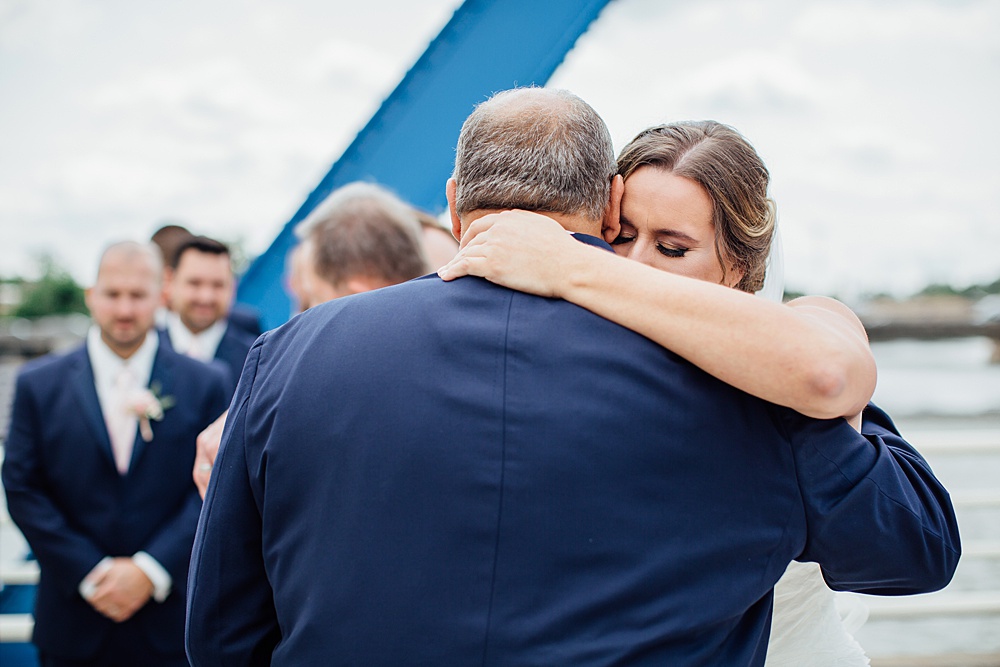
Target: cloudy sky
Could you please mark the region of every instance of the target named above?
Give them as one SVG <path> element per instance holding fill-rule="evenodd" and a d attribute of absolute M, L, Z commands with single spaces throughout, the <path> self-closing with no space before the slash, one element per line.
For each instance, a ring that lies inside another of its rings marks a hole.
<path fill-rule="evenodd" d="M 110 238 L 144 238 L 165 221 L 179 221 L 198 232 L 242 242 L 251 254 L 262 251 L 451 15 L 459 0 L 350 0 L 178 0 L 157 4 L 114 0 L 0 0 L 0 275 L 31 274 L 38 253 L 50 252 L 81 281 L 89 282 L 99 248 Z M 1000 279 L 1000 3 L 989 1 L 881 1 L 707 0 L 697 3 L 656 0 L 614 0 L 549 82 L 586 98 L 607 120 L 618 148 L 646 125 L 680 119 L 712 118 L 734 125 L 754 143 L 771 168 L 785 247 L 787 284 L 793 289 L 846 296 L 883 290 L 903 296 L 932 281 L 963 285 Z"/>

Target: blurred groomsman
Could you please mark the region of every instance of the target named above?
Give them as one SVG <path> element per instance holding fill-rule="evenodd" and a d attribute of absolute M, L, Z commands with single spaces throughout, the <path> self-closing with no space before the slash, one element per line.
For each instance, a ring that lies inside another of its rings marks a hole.
<path fill-rule="evenodd" d="M 229 377 L 230 396 L 240 376 L 247 353 L 257 336 L 229 320 L 234 294 L 234 280 L 228 248 L 220 242 L 203 236 L 192 236 L 178 245 L 172 260 L 170 284 L 167 290 L 169 311 L 166 317 L 165 342 L 176 351 L 204 362 L 218 361 L 226 367 Z"/>
<path fill-rule="evenodd" d="M 370 183 L 354 182 L 335 190 L 294 230 L 301 243 L 293 249 L 288 262 L 288 285 L 300 311 L 338 298 L 404 282 L 427 273 L 426 246 L 422 241 L 422 227 L 415 210 L 384 188 Z M 225 422 L 225 414 L 198 437 L 198 448 L 193 477 L 201 495 L 205 495 Z"/>
<path fill-rule="evenodd" d="M 160 294 L 161 260 L 151 247 L 128 242 L 111 245 L 102 256 L 95 284 L 85 295 L 94 323 L 84 345 L 65 355 L 50 355 L 24 365 L 17 381 L 2 476 L 9 512 L 40 564 L 33 642 L 38 646 L 42 667 L 152 665 L 184 665 L 183 630 L 188 561 L 201 502 L 190 477 L 197 434 L 226 408 L 227 388 L 221 371 L 178 354 L 162 345 L 152 325 Z"/>
<path fill-rule="evenodd" d="M 189 230 L 182 226 L 170 223 L 162 226 L 155 231 L 149 240 L 160 249 L 164 267 L 164 289 L 162 307 L 157 313 L 157 327 L 161 329 L 166 326 L 166 315 L 169 311 L 169 287 L 173 278 L 172 268 L 173 260 L 180 245 L 194 236 Z M 229 322 L 248 332 L 255 338 L 262 333 L 259 314 L 254 308 L 233 302 L 229 314 Z"/>
<path fill-rule="evenodd" d="M 420 276 L 429 272 L 421 225 L 416 211 L 383 187 L 368 182 L 352 182 L 334 191 L 294 230 L 301 242 L 304 265 L 302 275 L 303 309 L 341 297 L 397 284 Z"/>

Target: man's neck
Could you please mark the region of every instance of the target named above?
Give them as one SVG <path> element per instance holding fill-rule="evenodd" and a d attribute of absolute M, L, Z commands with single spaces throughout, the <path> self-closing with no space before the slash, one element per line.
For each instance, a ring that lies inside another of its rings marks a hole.
<path fill-rule="evenodd" d="M 556 220 L 567 232 L 584 234 L 597 237 L 601 237 L 601 221 L 595 221 L 584 216 L 576 215 L 570 215 L 555 213 L 546 213 L 546 215 Z"/>
<path fill-rule="evenodd" d="M 569 232 L 584 234 L 600 238 L 602 231 L 602 221 L 594 220 L 579 214 L 573 214 L 539 211 L 539 213 L 553 219 Z M 483 210 L 470 212 L 462 218 L 462 224 L 463 234 L 474 221 L 486 215 L 501 212 L 500 210 Z"/>
<path fill-rule="evenodd" d="M 211 359 L 215 354 L 228 325 L 225 320 L 218 320 L 209 326 L 197 332 L 193 332 L 180 316 L 175 312 L 168 315 L 167 330 L 173 348 L 184 354 L 206 361 Z"/>

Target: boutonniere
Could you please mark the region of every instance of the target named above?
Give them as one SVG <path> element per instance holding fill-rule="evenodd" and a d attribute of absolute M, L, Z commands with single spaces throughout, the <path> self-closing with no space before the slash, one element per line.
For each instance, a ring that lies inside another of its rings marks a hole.
<path fill-rule="evenodd" d="M 175 401 L 172 396 L 160 397 L 161 388 L 159 382 L 154 382 L 149 389 L 140 389 L 130 399 L 128 405 L 129 411 L 138 417 L 140 434 L 145 442 L 151 442 L 153 435 L 150 420 L 161 421 L 164 417 L 164 413 L 174 405 Z"/>

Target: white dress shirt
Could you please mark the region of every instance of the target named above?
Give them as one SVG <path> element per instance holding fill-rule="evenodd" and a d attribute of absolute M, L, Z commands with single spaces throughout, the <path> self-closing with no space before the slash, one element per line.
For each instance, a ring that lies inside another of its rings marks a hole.
<path fill-rule="evenodd" d="M 100 329 L 92 325 L 87 336 L 87 351 L 92 365 L 97 393 L 103 410 L 114 387 L 115 379 L 122 368 L 127 367 L 137 383 L 137 387 L 148 387 L 153 365 L 159 342 L 156 332 L 152 330 L 146 333 L 146 338 L 138 350 L 127 359 L 122 359 L 102 341 Z"/>
<path fill-rule="evenodd" d="M 187 356 L 206 362 L 213 360 L 219 345 L 228 325 L 227 319 L 223 317 L 201 332 L 196 334 L 191 332 L 183 323 L 177 313 L 170 311 L 167 315 L 167 330 L 171 344 L 174 350 Z"/>
<path fill-rule="evenodd" d="M 147 332 L 146 338 L 138 350 L 127 359 L 122 359 L 102 341 L 100 329 L 93 325 L 88 332 L 86 345 L 94 375 L 96 391 L 103 411 L 113 390 L 115 379 L 123 367 L 127 367 L 141 388 L 149 385 L 152 369 L 159 343 L 158 336 L 155 331 Z M 133 555 L 132 560 L 147 576 L 153 584 L 154 588 L 153 598 L 158 602 L 163 602 L 170 593 L 172 586 L 172 577 L 154 558 L 143 550 Z M 96 588 L 96 580 L 111 566 L 112 558 L 107 555 L 91 570 L 78 587 L 80 595 L 86 599 L 93 595 Z M 139 418 L 135 417 L 137 427 Z"/>

